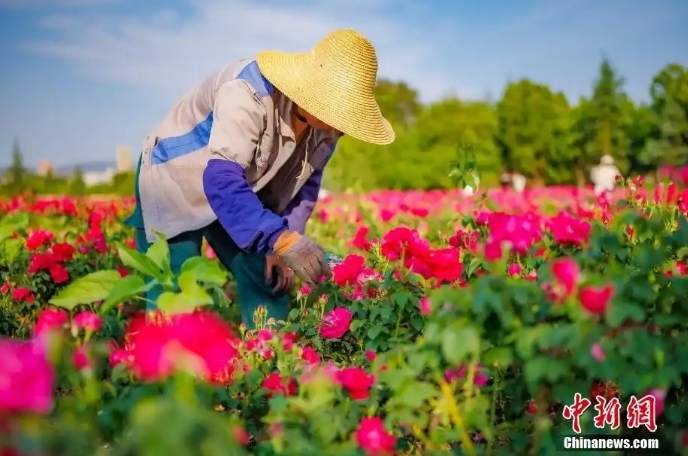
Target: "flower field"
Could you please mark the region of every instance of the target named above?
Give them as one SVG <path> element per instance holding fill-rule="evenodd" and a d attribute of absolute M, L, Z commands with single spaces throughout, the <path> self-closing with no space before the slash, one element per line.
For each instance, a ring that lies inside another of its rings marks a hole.
<path fill-rule="evenodd" d="M 257 330 L 249 333 L 238 325 L 237 297 L 229 275 L 209 251 L 186 262 L 178 279 L 171 274 L 166 241 L 160 240 L 145 255 L 134 252 L 132 234 L 122 223 L 134 201 L 60 199 L 25 201 L 20 198 L 0 202 L 0 450 L 0 455 L 117 455 L 126 456 L 245 455 L 554 455 L 563 435 L 615 434 L 659 439 L 663 454 L 688 454 L 688 397 L 685 392 L 688 374 L 688 192 L 670 184 L 647 190 L 641 180 L 628 181 L 609 199 L 594 199 L 590 190 L 567 187 L 532 189 L 521 195 L 502 190 L 468 197 L 458 192 L 386 192 L 329 197 L 317 205 L 308 232 L 333 253 L 345 257 L 328 283 L 295 288 L 288 322 L 276 322 L 256 313 Z M 156 314 L 144 317 L 144 292 L 157 283 L 165 288 Z"/>

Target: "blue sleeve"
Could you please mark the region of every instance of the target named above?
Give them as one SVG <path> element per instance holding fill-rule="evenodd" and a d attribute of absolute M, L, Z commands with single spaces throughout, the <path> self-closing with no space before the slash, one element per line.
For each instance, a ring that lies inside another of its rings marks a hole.
<path fill-rule="evenodd" d="M 304 234 L 306 224 L 312 213 L 317 201 L 321 185 L 323 170 L 315 170 L 296 196 L 287 207 L 284 214 L 288 222 L 289 229 Z"/>
<path fill-rule="evenodd" d="M 235 243 L 244 251 L 267 253 L 271 251 L 278 236 L 287 229 L 287 220 L 264 208 L 258 197 L 247 182 L 243 168 L 238 164 L 229 160 L 217 159 L 210 159 L 203 175 L 203 187 L 210 206 L 221 224 Z"/>

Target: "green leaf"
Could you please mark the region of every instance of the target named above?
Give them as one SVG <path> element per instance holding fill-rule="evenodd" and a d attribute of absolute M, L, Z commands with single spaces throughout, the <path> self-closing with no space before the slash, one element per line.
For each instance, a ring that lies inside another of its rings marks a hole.
<path fill-rule="evenodd" d="M 184 262 L 181 268 L 181 272 L 183 273 L 188 271 L 193 272 L 197 280 L 204 283 L 213 284 L 220 286 L 224 285 L 227 281 L 227 272 L 223 270 L 218 261 L 214 261 L 202 256 L 199 256 L 190 258 Z"/>
<path fill-rule="evenodd" d="M 258 370 L 251 370 L 245 374 L 244 380 L 246 383 L 249 391 L 255 390 L 255 389 L 259 388 L 264 377 L 262 373 Z"/>
<path fill-rule="evenodd" d="M 203 287 L 199 284 L 193 271 L 185 271 L 187 272 L 182 272 L 178 278 L 178 283 L 180 288 L 183 293 L 194 294 L 205 291 Z"/>
<path fill-rule="evenodd" d="M 482 261 L 480 257 L 475 257 L 473 258 L 472 258 L 468 266 L 467 270 L 467 274 L 469 277 L 473 275 L 476 270 L 482 265 Z"/>
<path fill-rule="evenodd" d="M 165 270 L 169 269 L 170 256 L 168 244 L 166 240 L 162 235 L 158 235 L 157 239 L 148 249 L 146 253 L 146 257 L 150 259 L 161 270 Z"/>
<path fill-rule="evenodd" d="M 513 359 L 513 350 L 507 347 L 492 347 L 482 354 L 482 364 L 486 366 L 493 366 L 502 368 L 506 368 L 512 363 Z"/>
<path fill-rule="evenodd" d="M 543 333 L 543 329 L 541 326 L 525 328 L 515 334 L 516 340 L 515 344 L 518 355 L 522 358 L 529 358 L 533 356 L 537 342 Z"/>
<path fill-rule="evenodd" d="M 178 279 L 179 285 L 182 291 L 180 293 L 166 292 L 161 294 L 157 301 L 157 307 L 163 312 L 167 314 L 183 313 L 192 312 L 201 306 L 213 304 L 212 296 L 202 287 L 196 281 L 193 272 L 187 271 L 180 275 Z"/>
<path fill-rule="evenodd" d="M 103 270 L 89 274 L 78 279 L 69 284 L 54 296 L 49 302 L 54 305 L 70 310 L 79 305 L 83 304 L 87 304 L 106 299 L 112 290 L 122 278 L 117 270 Z"/>
<path fill-rule="evenodd" d="M 421 407 L 429 400 L 438 394 L 437 388 L 433 385 L 427 382 L 414 382 L 405 383 L 401 389 L 394 395 L 394 401 L 400 404 L 416 410 Z"/>
<path fill-rule="evenodd" d="M 418 315 L 414 315 L 411 320 L 411 325 L 415 330 L 420 332 L 423 328 L 425 320 L 421 317 Z"/>
<path fill-rule="evenodd" d="M 392 309 L 388 307 L 383 307 L 385 308 L 380 309 L 380 314 L 383 319 L 388 320 L 392 318 Z"/>
<path fill-rule="evenodd" d="M 100 314 L 105 315 L 113 308 L 119 304 L 126 301 L 140 293 L 143 293 L 149 290 L 156 285 L 156 281 L 152 281 L 147 284 L 143 278 L 137 275 L 130 275 L 121 279 L 110 292 L 99 310 Z"/>
<path fill-rule="evenodd" d="M 289 406 L 289 402 L 287 398 L 282 394 L 278 394 L 271 398 L 269 402 L 270 404 L 270 410 L 276 413 L 282 413 L 287 410 Z"/>
<path fill-rule="evenodd" d="M 19 239 L 6 239 L 4 243 L 0 247 L 2 250 L 2 258 L 7 264 L 11 263 L 18 257 L 21 252 L 23 248 L 23 240 Z M 0 238 L 2 237 L 0 234 Z"/>
<path fill-rule="evenodd" d="M 556 382 L 569 371 L 567 364 L 561 360 L 542 356 L 539 356 L 527 361 L 524 369 L 525 379 L 532 390 L 544 380 L 554 383 Z"/>
<path fill-rule="evenodd" d="M 618 327 L 628 320 L 636 322 L 643 322 L 646 316 L 644 310 L 639 306 L 628 302 L 618 301 L 613 301 L 609 307 L 605 315 L 605 318 L 608 324 L 612 327 Z"/>
<path fill-rule="evenodd" d="M 26 228 L 30 221 L 28 212 L 16 212 L 9 215 L 5 215 L 0 221 L 0 227 L 11 226 L 18 230 Z"/>
<path fill-rule="evenodd" d="M 394 296 L 394 300 L 395 304 L 399 306 L 402 309 L 408 304 L 412 296 L 409 292 L 397 292 Z"/>
<path fill-rule="evenodd" d="M 368 330 L 367 334 L 370 339 L 375 339 L 379 336 L 382 331 L 382 329 L 381 325 L 375 325 Z"/>
<path fill-rule="evenodd" d="M 181 293 L 165 292 L 158 297 L 156 304 L 159 310 L 168 315 L 171 315 L 181 313 L 190 313 L 196 310 L 199 306 L 199 304 L 190 299 L 187 295 Z"/>
<path fill-rule="evenodd" d="M 580 328 L 571 324 L 560 324 L 556 326 L 542 325 L 539 329 L 537 344 L 540 348 L 550 348 L 554 347 L 558 348 L 567 346 L 578 338 L 581 333 Z"/>
<path fill-rule="evenodd" d="M 384 384 L 394 391 L 401 387 L 406 378 L 401 371 L 395 369 L 391 370 L 387 370 L 383 371 L 377 375 L 380 383 Z"/>
<path fill-rule="evenodd" d="M 366 321 L 365 320 L 357 319 L 355 320 L 353 320 L 350 326 L 350 330 L 353 332 L 362 327 L 365 326 Z"/>
<path fill-rule="evenodd" d="M 477 355 L 480 350 L 481 341 L 479 331 L 472 327 L 466 327 L 462 328 L 449 328 L 444 331 L 442 339 L 442 353 L 450 364 L 458 365 L 471 355 Z"/>
<path fill-rule="evenodd" d="M 161 276 L 162 270 L 155 262 L 144 254 L 131 249 L 123 245 L 118 245 L 117 248 L 120 259 L 124 265 L 141 273 L 149 277 L 157 278 Z"/>
<path fill-rule="evenodd" d="M 29 223 L 29 214 L 22 212 L 18 212 L 10 215 L 4 215 L 0 221 L 0 243 L 12 237 L 11 236 L 16 232 L 26 228 Z"/>
<path fill-rule="evenodd" d="M 4 225 L 0 226 L 0 242 L 2 242 L 10 238 L 16 230 L 14 226 L 12 225 Z"/>

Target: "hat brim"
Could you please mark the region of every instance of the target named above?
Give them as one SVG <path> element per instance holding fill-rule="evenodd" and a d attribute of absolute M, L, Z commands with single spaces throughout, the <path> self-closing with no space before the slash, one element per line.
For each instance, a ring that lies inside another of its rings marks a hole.
<path fill-rule="evenodd" d="M 264 77 L 292 101 L 316 118 L 348 136 L 373 144 L 384 145 L 392 143 L 395 139 L 395 133 L 390 123 L 383 117 L 374 95 L 356 91 L 356 85 L 346 79 L 349 75 L 328 73 L 328 68 L 314 62 L 310 52 L 304 53 L 290 53 L 278 51 L 262 51 L 256 58 L 257 65 Z"/>

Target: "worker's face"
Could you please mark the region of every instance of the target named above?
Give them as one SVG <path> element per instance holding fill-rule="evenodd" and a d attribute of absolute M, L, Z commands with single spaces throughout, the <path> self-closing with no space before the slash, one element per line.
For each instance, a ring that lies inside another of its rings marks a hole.
<path fill-rule="evenodd" d="M 297 111 L 300 117 L 304 118 L 307 124 L 313 128 L 317 130 L 332 130 L 332 127 L 321 121 L 300 107 L 297 107 Z"/>

